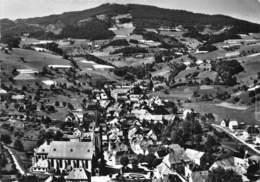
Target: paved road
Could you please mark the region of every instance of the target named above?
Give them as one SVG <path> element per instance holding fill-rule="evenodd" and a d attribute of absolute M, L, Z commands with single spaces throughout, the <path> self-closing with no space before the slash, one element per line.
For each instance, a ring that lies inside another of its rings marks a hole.
<path fill-rule="evenodd" d="M 260 155 L 260 151 L 256 149 L 255 148 L 252 144 L 247 143 L 238 137 L 234 134 L 228 130 L 218 125 L 214 124 L 211 125 L 216 128 L 221 130 L 230 136 L 235 139 L 249 148 L 257 154 Z"/>
<path fill-rule="evenodd" d="M 4 145 L 5 150 L 6 148 L 7 150 L 11 156 L 13 160 L 16 167 L 16 168 L 21 175 L 25 175 L 25 172 L 22 167 L 19 163 L 17 159 L 16 158 L 16 157 L 13 153 L 9 147 L 5 146 Z"/>

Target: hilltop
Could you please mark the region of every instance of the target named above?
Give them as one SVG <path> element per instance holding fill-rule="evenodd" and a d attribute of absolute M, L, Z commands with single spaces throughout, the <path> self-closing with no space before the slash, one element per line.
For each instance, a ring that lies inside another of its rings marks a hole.
<path fill-rule="evenodd" d="M 29 33 L 31 37 L 40 38 L 46 38 L 50 39 L 59 38 L 65 38 L 69 37 L 76 38 L 99 39 L 104 39 L 113 37 L 114 33 L 108 29 L 112 27 L 115 21 L 113 17 L 120 14 L 125 14 L 129 13 L 132 17 L 133 25 L 139 30 L 145 28 L 173 27 L 180 25 L 191 30 L 195 29 L 202 31 L 206 28 L 213 30 L 220 30 L 226 27 L 231 27 L 228 29 L 228 33 L 237 34 L 255 32 L 260 32 L 260 25 L 242 20 L 237 19 L 222 15 L 209 15 L 189 12 L 182 10 L 165 9 L 152 6 L 131 4 L 126 5 L 114 4 L 103 4 L 103 5 L 93 8 L 81 11 L 67 12 L 62 14 L 24 19 L 18 19 L 14 21 L 6 19 L 0 19 L 2 35 L 10 34 L 19 36 L 25 33 Z M 127 17 L 122 20 L 127 22 Z"/>

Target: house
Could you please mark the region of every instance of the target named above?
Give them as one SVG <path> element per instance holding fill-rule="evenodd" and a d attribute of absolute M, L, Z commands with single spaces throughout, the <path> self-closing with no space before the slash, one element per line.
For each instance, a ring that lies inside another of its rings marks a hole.
<path fill-rule="evenodd" d="M 48 90 L 49 89 L 53 86 L 57 85 L 57 82 L 52 80 L 43 80 L 42 82 L 45 86 Z"/>
<path fill-rule="evenodd" d="M 240 55 L 240 51 L 235 51 L 233 52 L 229 52 L 225 53 L 225 58 L 229 58 L 238 57 Z"/>
<path fill-rule="evenodd" d="M 140 95 L 138 94 L 131 94 L 129 97 L 131 102 L 135 102 L 135 103 L 139 102 L 140 98 Z"/>
<path fill-rule="evenodd" d="M 195 61 L 196 65 L 200 65 L 204 63 L 203 60 L 199 60 L 201 59 L 197 60 L 196 63 Z"/>
<path fill-rule="evenodd" d="M 39 73 L 39 71 L 31 69 L 17 69 L 17 73 L 18 72 L 22 74 L 35 74 Z"/>
<path fill-rule="evenodd" d="M 7 91 L 1 88 L 0 89 L 0 95 L 5 94 L 7 94 Z"/>
<path fill-rule="evenodd" d="M 17 80 L 35 80 L 35 77 L 30 74 L 26 73 L 21 73 L 19 74 L 12 79 L 19 81 Z"/>
<path fill-rule="evenodd" d="M 193 149 L 186 149 L 185 153 L 195 164 L 200 165 L 201 165 L 201 160 L 205 153 L 203 152 L 198 151 Z"/>
<path fill-rule="evenodd" d="M 72 67 L 71 65 L 48 65 L 49 68 L 54 69 L 68 69 Z"/>
<path fill-rule="evenodd" d="M 208 182 L 209 172 L 206 170 L 200 170 L 192 169 L 188 167 L 185 167 L 185 176 L 188 181 L 189 182 Z"/>
<path fill-rule="evenodd" d="M 227 121 L 223 120 L 222 120 L 220 124 L 221 127 L 227 127 L 227 123 L 228 125 Z"/>
<path fill-rule="evenodd" d="M 48 52 L 48 50 L 44 48 L 40 47 L 32 46 L 34 47 L 30 47 L 34 50 L 40 52 Z"/>
<path fill-rule="evenodd" d="M 83 141 L 90 141 L 88 142 L 93 141 L 94 141 L 94 136 L 95 138 L 94 133 L 94 131 L 88 131 L 90 132 L 86 132 L 82 133 L 82 137 L 81 135 Z"/>
<path fill-rule="evenodd" d="M 172 174 L 173 174 L 173 172 L 170 168 L 166 163 L 163 162 L 157 166 L 155 170 L 155 175 L 157 179 L 164 178 L 164 176 L 166 176 Z"/>
<path fill-rule="evenodd" d="M 22 100 L 26 97 L 23 95 L 12 95 L 11 98 L 13 100 L 17 100 L 15 101 Z"/>
<path fill-rule="evenodd" d="M 33 163 L 31 170 L 36 172 L 38 171 L 42 172 L 46 172 L 50 170 L 59 171 L 61 172 L 66 171 L 70 168 L 83 168 L 91 172 L 92 170 L 92 161 L 94 157 L 95 153 L 95 148 L 93 142 L 81 142 L 61 141 L 47 141 L 34 150 Z"/>
<path fill-rule="evenodd" d="M 179 174 L 184 174 L 185 170 L 184 169 L 185 165 L 186 165 L 192 162 L 192 161 L 186 154 L 184 149 L 178 145 L 174 144 L 176 145 L 169 146 L 170 148 L 170 153 L 164 157 L 163 162 L 164 162 L 169 166 L 170 166 L 172 170 L 176 170 Z"/>
<path fill-rule="evenodd" d="M 236 157 L 230 157 L 225 159 L 217 161 L 211 165 L 210 170 L 212 170 L 216 168 L 221 167 L 225 169 L 225 170 L 230 169 L 234 170 L 236 172 L 241 175 L 245 174 L 247 173 L 247 169 L 249 166 L 248 159 L 243 159 Z"/>
<path fill-rule="evenodd" d="M 0 89 L 0 97 L 1 101 L 3 101 L 7 99 L 8 97 L 9 99 L 9 93 L 5 90 L 1 88 Z"/>
<path fill-rule="evenodd" d="M 234 120 L 232 121 L 230 121 L 228 125 L 229 129 L 232 130 L 236 129 L 238 126 L 238 122 Z"/>
<path fill-rule="evenodd" d="M 77 115 L 75 115 L 72 113 L 71 113 L 67 115 L 65 119 L 65 122 L 78 123 L 82 122 L 81 121 L 80 118 L 77 117 Z"/>
<path fill-rule="evenodd" d="M 83 168 L 73 168 L 75 169 L 71 170 L 65 180 L 67 181 L 65 182 L 90 182 L 91 180 L 91 174 Z"/>
<path fill-rule="evenodd" d="M 81 137 L 82 136 L 82 132 L 78 129 L 76 129 L 78 128 L 74 129 L 73 134 L 73 136 L 77 137 Z"/>
<path fill-rule="evenodd" d="M 154 176 L 152 181 L 154 182 L 165 181 L 174 181 L 183 182 L 187 182 L 187 180 L 181 175 L 180 175 L 171 169 L 166 163 L 163 162 L 159 165 L 158 165 L 154 171 Z M 199 180 L 198 182 L 200 182 Z"/>
<path fill-rule="evenodd" d="M 115 68 L 113 66 L 107 65 L 96 64 L 92 66 L 94 67 L 93 68 L 96 70 L 105 70 L 103 71 L 107 70 L 107 71 L 111 70 L 111 71 Z"/>
<path fill-rule="evenodd" d="M 117 100 L 118 100 L 119 97 L 121 97 L 125 96 L 125 98 L 130 89 L 128 88 L 115 88 L 117 89 L 112 89 L 111 92 L 111 96 Z"/>
<path fill-rule="evenodd" d="M 82 109 L 75 109 L 77 110 L 73 110 L 72 113 L 77 119 L 78 117 L 79 122 L 83 122 L 83 113 Z"/>

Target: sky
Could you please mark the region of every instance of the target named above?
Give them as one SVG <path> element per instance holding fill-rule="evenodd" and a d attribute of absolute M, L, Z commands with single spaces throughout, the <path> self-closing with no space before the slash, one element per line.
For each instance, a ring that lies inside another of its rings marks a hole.
<path fill-rule="evenodd" d="M 0 18 L 8 18 L 12 19 L 44 16 L 52 14 L 59 14 L 64 12 L 73 11 L 83 10 L 95 7 L 100 5 L 104 3 L 113 3 L 126 4 L 130 3 L 135 4 L 141 4 L 154 5 L 160 7 L 172 9 L 180 9 L 187 10 L 200 13 L 215 14 L 222 14 L 231 16 L 236 18 L 243 19 L 253 22 L 260 23 L 260 0 L 0 0 Z"/>

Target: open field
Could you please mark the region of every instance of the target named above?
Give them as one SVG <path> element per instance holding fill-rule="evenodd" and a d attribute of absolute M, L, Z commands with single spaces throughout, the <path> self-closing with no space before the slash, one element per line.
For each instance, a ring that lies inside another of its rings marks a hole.
<path fill-rule="evenodd" d="M 198 112 L 203 113 L 211 113 L 215 114 L 217 121 L 219 122 L 224 119 L 227 119 L 236 120 L 239 122 L 243 122 L 247 124 L 259 124 L 259 122 L 255 119 L 254 110 L 255 110 L 254 106 L 251 107 L 245 110 L 240 110 L 228 108 L 227 107 L 217 106 L 216 105 L 212 103 L 202 102 L 195 102 L 197 103 L 192 103 L 184 104 L 184 108 L 189 109 L 193 108 L 195 110 Z"/>
<path fill-rule="evenodd" d="M 64 59 L 60 56 L 55 55 L 51 54 L 33 51 L 34 50 L 18 49 L 15 48 L 11 51 L 9 51 L 9 54 L 3 53 L 5 52 L 0 51 L 0 55 L 1 67 L 5 68 L 6 70 L 10 70 L 10 67 L 14 67 L 18 69 L 35 69 L 39 71 L 41 71 L 42 67 L 51 64 L 55 64 L 70 65 L 69 61 Z M 24 60 L 23 62 L 21 59 L 22 57 Z"/>
<path fill-rule="evenodd" d="M 226 51 L 224 50 L 217 50 L 215 51 L 202 54 L 196 54 L 195 56 L 199 59 L 203 60 L 207 59 L 211 59 L 209 60 L 213 59 L 213 60 L 218 58 L 219 57 L 223 57 L 225 55 Z"/>
<path fill-rule="evenodd" d="M 110 62 L 113 64 L 118 67 L 129 66 L 139 66 L 143 64 L 150 64 L 154 62 L 154 57 L 137 58 L 131 57 L 127 57 L 125 58 L 123 59 L 125 60 L 121 60 Z"/>
<path fill-rule="evenodd" d="M 169 89 L 167 93 L 164 91 L 160 91 L 151 93 L 150 95 L 153 96 L 158 96 L 162 99 L 166 99 L 170 101 L 175 101 L 179 99 L 181 99 L 185 100 L 191 98 L 193 93 L 193 89 L 194 90 L 196 89 L 192 87 L 187 88 L 179 87 L 181 88 L 173 89 Z"/>
<path fill-rule="evenodd" d="M 215 105 L 218 106 L 225 107 L 226 108 L 238 110 L 243 110 L 241 111 L 248 109 L 248 107 L 246 106 L 235 105 L 235 104 L 225 102 L 221 102 L 221 103 Z"/>
<path fill-rule="evenodd" d="M 260 55 L 256 55 L 258 56 L 248 57 L 244 57 L 239 59 L 241 64 L 242 64 L 244 68 L 244 72 L 239 73 L 237 76 L 238 80 L 247 85 L 251 85 L 252 84 L 254 79 L 256 79 L 257 73 L 260 72 Z"/>

